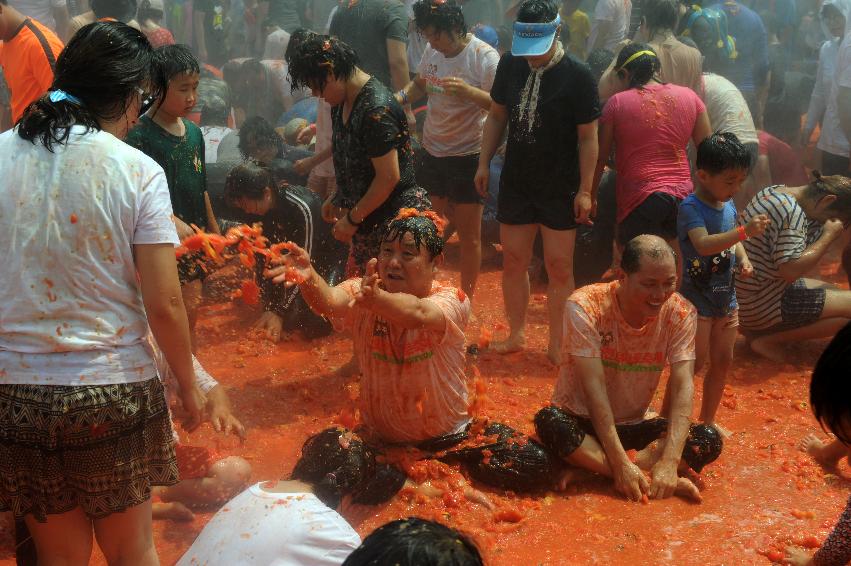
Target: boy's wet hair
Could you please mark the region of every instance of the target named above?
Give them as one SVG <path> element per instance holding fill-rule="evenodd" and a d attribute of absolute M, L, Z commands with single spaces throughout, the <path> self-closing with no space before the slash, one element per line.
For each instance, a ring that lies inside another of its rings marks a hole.
<path fill-rule="evenodd" d="M 183 74 L 187 75 L 196 74 L 200 75 L 200 63 L 187 45 L 179 44 L 161 46 L 155 50 L 155 64 L 157 68 L 166 82 L 170 81 L 179 75 Z"/>
<path fill-rule="evenodd" d="M 440 523 L 415 517 L 395 520 L 380 527 L 363 540 L 362 544 L 349 555 L 342 566 L 392 565 L 401 566 L 439 565 L 444 566 L 480 566 L 484 564 L 481 554 L 474 543 L 465 535 Z"/>
<path fill-rule="evenodd" d="M 646 256 L 655 259 L 659 259 L 663 257 L 667 254 L 671 254 L 676 264 L 676 253 L 666 242 L 652 240 L 646 235 L 640 235 L 627 242 L 622 253 L 621 264 L 621 268 L 624 273 L 628 275 L 639 272 L 641 268 L 641 258 Z"/>
<path fill-rule="evenodd" d="M 739 140 L 737 136 L 730 132 L 715 132 L 701 142 L 698 147 L 696 161 L 696 169 L 703 170 L 712 175 L 716 175 L 725 171 L 734 170 L 749 172 L 753 164 L 751 154 Z"/>
<path fill-rule="evenodd" d="M 303 445 L 301 455 L 291 475 L 291 479 L 303 481 L 311 485 L 317 498 L 332 509 L 337 509 L 344 495 L 352 493 L 354 503 L 377 504 L 392 498 L 404 484 L 405 478 L 403 473 L 389 466 L 377 463 L 372 449 L 350 431 L 342 428 L 330 428 L 312 436 Z"/>
<path fill-rule="evenodd" d="M 261 116 L 253 116 L 246 119 L 239 131 L 239 137 L 238 148 L 245 159 L 249 158 L 249 142 L 256 146 L 271 146 L 273 145 L 278 148 L 279 155 L 283 152 L 283 141 L 274 128 L 271 123 Z"/>
<path fill-rule="evenodd" d="M 810 386 L 810 404 L 817 420 L 840 441 L 847 445 L 851 445 L 851 386 L 851 382 L 848 378 L 848 369 L 851 365 L 851 324 L 848 324 L 836 334 L 819 358 L 813 371 Z"/>
<path fill-rule="evenodd" d="M 468 32 L 461 6 L 457 0 L 418 0 L 412 7 L 417 30 L 422 31 L 429 27 L 440 33 L 457 34 L 463 36 Z"/>
<path fill-rule="evenodd" d="M 390 222 L 383 238 L 382 242 L 402 241 L 406 233 L 410 233 L 417 248 L 422 250 L 423 244 L 433 258 L 441 254 L 445 243 L 442 237 L 442 230 L 443 220 L 433 211 L 421 211 L 411 208 L 401 210 L 395 219 Z"/>
<path fill-rule="evenodd" d="M 232 168 L 226 177 L 224 189 L 224 198 L 229 205 L 233 206 L 243 199 L 254 200 L 262 199 L 266 188 L 272 188 L 276 186 L 273 174 L 269 169 L 253 161 L 247 161 Z"/>
<path fill-rule="evenodd" d="M 21 138 L 34 143 L 39 142 L 51 152 L 56 144 L 65 144 L 70 134 L 70 125 L 83 126 L 88 131 L 101 131 L 100 122 L 120 120 L 132 104 L 136 104 L 139 98 L 138 89 L 146 89 L 155 97 L 159 97 L 166 85 L 159 73 L 153 72 L 154 51 L 146 37 L 139 31 L 119 22 L 95 22 L 80 29 L 71 39 L 57 58 L 51 90 L 61 90 L 78 99 L 79 103 L 67 99 L 52 103 L 47 93 L 31 104 L 17 124 L 17 133 Z"/>
<path fill-rule="evenodd" d="M 358 62 L 358 58 L 354 50 L 345 43 L 334 37 L 316 34 L 306 38 L 295 48 L 290 57 L 289 72 L 293 92 L 303 88 L 315 88 L 321 92 L 332 75 L 337 79 L 347 80 L 354 75 Z"/>
<path fill-rule="evenodd" d="M 848 223 L 851 219 L 851 178 L 839 175 L 824 176 L 817 170 L 812 171 L 813 179 L 808 185 L 805 191 L 805 196 L 818 200 L 822 197 L 832 195 L 836 197 L 832 204 L 827 209 L 836 214 L 843 222 Z"/>
<path fill-rule="evenodd" d="M 667 30 L 672 30 L 676 27 L 679 16 L 679 4 L 678 0 L 644 0 L 641 9 L 641 14 L 652 34 L 658 31 Z"/>
<path fill-rule="evenodd" d="M 517 13 L 516 21 L 524 23 L 546 23 L 551 22 L 557 18 L 559 7 L 555 1 L 551 0 L 525 0 L 520 6 Z"/>
<path fill-rule="evenodd" d="M 604 48 L 595 48 L 588 56 L 586 62 L 590 68 L 593 75 L 598 82 L 611 63 L 615 56 L 613 52 Z"/>

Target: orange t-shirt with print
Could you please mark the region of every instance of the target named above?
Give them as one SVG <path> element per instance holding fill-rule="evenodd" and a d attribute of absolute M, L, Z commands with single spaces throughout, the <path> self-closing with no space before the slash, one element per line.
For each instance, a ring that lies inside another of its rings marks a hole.
<path fill-rule="evenodd" d="M 575 291 L 568 300 L 565 316 L 565 363 L 561 369 L 552 401 L 574 415 L 586 417 L 590 416 L 580 378 L 575 372 L 574 357 L 601 359 L 605 376 L 607 393 L 616 424 L 638 423 L 643 420 L 658 387 L 662 371 L 666 364 L 695 359 L 696 310 L 692 304 L 676 292 L 664 304 L 658 316 L 650 320 L 641 328 L 633 328 L 623 318 L 616 295 L 620 281 L 586 286 Z"/>
<path fill-rule="evenodd" d="M 64 47 L 62 42 L 52 30 L 32 19 L 27 19 L 9 41 L 5 42 L 0 53 L 0 61 L 11 96 L 11 108 L 13 122 L 17 122 L 29 105 L 46 93 L 53 81 L 56 60 Z"/>
<path fill-rule="evenodd" d="M 461 431 L 471 419 L 468 413 L 469 398 L 467 377 L 465 371 L 465 329 L 471 314 L 470 302 L 459 289 L 435 283 L 427 300 L 432 302 L 443 312 L 446 324 L 442 332 L 419 329 L 406 329 L 366 309 L 354 306 L 344 322 L 344 327 L 351 331 L 362 374 L 361 383 L 360 408 L 364 423 L 384 441 L 408 443 L 427 440 Z M 360 287 L 360 279 L 349 279 L 338 286 L 354 296 Z"/>

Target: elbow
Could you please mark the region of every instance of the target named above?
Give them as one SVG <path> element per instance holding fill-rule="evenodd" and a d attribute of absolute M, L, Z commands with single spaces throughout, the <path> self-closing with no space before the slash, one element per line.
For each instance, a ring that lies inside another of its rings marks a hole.
<path fill-rule="evenodd" d="M 799 277 L 799 275 L 797 271 L 787 264 L 786 264 L 778 268 L 778 276 L 783 280 L 790 284 L 795 282 Z"/>
<path fill-rule="evenodd" d="M 164 323 L 168 324 L 180 319 L 181 315 L 185 317 L 185 310 L 181 294 L 177 294 L 166 298 L 160 298 L 153 304 L 146 305 L 146 314 L 150 322 L 155 323 Z"/>

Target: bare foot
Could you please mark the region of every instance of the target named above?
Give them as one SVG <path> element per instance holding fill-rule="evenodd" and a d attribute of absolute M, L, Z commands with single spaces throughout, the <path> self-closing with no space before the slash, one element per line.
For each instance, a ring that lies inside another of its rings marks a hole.
<path fill-rule="evenodd" d="M 663 449 L 662 443 L 658 440 L 652 442 L 645 448 L 636 452 L 634 462 L 636 466 L 645 471 L 650 471 L 659 459 Z"/>
<path fill-rule="evenodd" d="M 194 518 L 194 513 L 188 508 L 180 502 L 158 502 L 152 504 L 152 518 L 155 520 L 170 520 L 184 522 L 192 521 Z"/>
<path fill-rule="evenodd" d="M 596 474 L 582 468 L 571 467 L 567 467 L 560 473 L 555 482 L 555 491 L 565 491 L 569 486 L 592 478 Z"/>
<path fill-rule="evenodd" d="M 700 503 L 702 502 L 702 496 L 697 486 L 688 479 L 680 476 L 677 481 L 677 485 L 674 492 L 675 495 L 689 501 Z"/>
<path fill-rule="evenodd" d="M 548 348 L 547 356 L 551 363 L 556 366 L 560 366 L 562 362 L 561 348 L 559 345 L 555 345 L 551 342 Z"/>
<path fill-rule="evenodd" d="M 498 341 L 491 343 L 489 349 L 500 354 L 508 354 L 523 351 L 525 348 L 525 336 L 522 335 L 518 336 L 509 336 L 509 338 L 503 341 Z"/>
<path fill-rule="evenodd" d="M 766 337 L 759 337 L 753 339 L 750 343 L 751 350 L 761 356 L 777 363 L 785 363 L 785 354 L 781 345 L 771 341 Z"/>
<path fill-rule="evenodd" d="M 495 510 L 496 507 L 484 493 L 468 485 L 464 485 L 463 491 L 465 496 L 469 501 L 481 504 L 491 511 Z"/>
<path fill-rule="evenodd" d="M 841 458 L 845 453 L 831 450 L 833 443 L 827 444 L 821 440 L 814 434 L 809 434 L 799 442 L 799 449 L 812 457 L 816 462 L 829 471 L 835 471 Z"/>

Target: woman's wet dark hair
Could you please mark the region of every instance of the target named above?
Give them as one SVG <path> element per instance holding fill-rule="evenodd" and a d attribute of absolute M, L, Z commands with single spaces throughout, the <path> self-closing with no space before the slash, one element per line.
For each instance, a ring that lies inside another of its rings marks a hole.
<path fill-rule="evenodd" d="M 251 145 L 275 145 L 278 149 L 278 157 L 283 157 L 284 149 L 284 142 L 275 130 L 271 123 L 261 116 L 253 116 L 246 119 L 239 131 L 239 140 L 238 147 L 244 158 L 250 158 L 250 153 Z"/>
<path fill-rule="evenodd" d="M 354 50 L 339 39 L 323 35 L 316 34 L 308 37 L 293 51 L 289 65 L 289 73 L 293 92 L 302 88 L 323 90 L 332 73 L 336 79 L 348 80 L 354 75 L 358 62 L 358 58 Z"/>
<path fill-rule="evenodd" d="M 616 71 L 620 77 L 624 71 L 629 71 L 629 88 L 639 88 L 645 85 L 651 80 L 656 78 L 661 68 L 660 62 L 654 49 L 648 45 L 643 43 L 630 43 L 623 48 L 618 55 L 615 65 Z M 642 54 L 631 60 L 629 58 L 643 51 L 650 52 Z"/>
<path fill-rule="evenodd" d="M 200 74 L 200 65 L 198 60 L 187 45 L 178 44 L 161 46 L 155 50 L 155 59 L 157 67 L 164 78 L 167 82 L 182 74 Z"/>
<path fill-rule="evenodd" d="M 703 170 L 714 175 L 730 170 L 737 170 L 750 171 L 753 164 L 750 152 L 740 141 L 736 135 L 730 132 L 715 132 L 701 142 L 698 147 L 696 161 L 697 170 Z"/>
<path fill-rule="evenodd" d="M 644 0 L 641 9 L 641 14 L 650 32 L 648 39 L 652 39 L 653 35 L 658 31 L 673 30 L 677 25 L 679 14 L 679 4 L 678 0 Z"/>
<path fill-rule="evenodd" d="M 525 0 L 518 9 L 516 21 L 524 23 L 546 23 L 554 21 L 558 15 L 558 4 L 552 0 Z"/>
<path fill-rule="evenodd" d="M 403 473 L 385 464 L 378 464 L 375 459 L 375 454 L 364 442 L 348 430 L 341 428 L 330 428 L 312 436 L 303 445 L 301 455 L 291 475 L 291 479 L 302 481 L 311 485 L 317 498 L 332 509 L 337 509 L 344 495 L 352 494 L 354 503 L 374 505 L 388 500 L 394 496 L 404 484 L 405 478 Z"/>
<path fill-rule="evenodd" d="M 461 6 L 457 0 L 419 0 L 412 6 L 416 28 L 421 31 L 431 27 L 437 32 L 465 36 L 468 32 Z"/>
<path fill-rule="evenodd" d="M 127 22 L 131 20 L 135 17 L 137 10 L 137 4 L 136 0 L 91 0 L 91 9 L 97 19 L 110 18 L 123 22 Z"/>
<path fill-rule="evenodd" d="M 307 39 L 319 35 L 315 32 L 306 28 L 298 28 L 290 35 L 290 39 L 284 54 L 284 58 L 288 65 L 291 63 L 291 60 L 299 46 Z"/>
<path fill-rule="evenodd" d="M 411 234 L 418 249 L 424 245 L 432 258 L 441 254 L 445 243 L 441 235 L 441 230 L 437 224 L 442 222 L 433 211 L 420 212 L 414 209 L 402 209 L 399 214 L 388 226 L 382 241 L 386 242 L 401 241 L 407 232 Z"/>
<path fill-rule="evenodd" d="M 226 202 L 232 206 L 243 199 L 254 200 L 259 200 L 263 198 L 265 189 L 276 187 L 275 179 L 271 170 L 253 161 L 247 161 L 232 168 L 226 177 L 224 189 L 224 197 Z"/>
<path fill-rule="evenodd" d="M 119 22 L 97 22 L 83 27 L 72 38 L 57 59 L 53 83 L 50 90 L 61 90 L 79 99 L 80 104 L 66 100 L 51 102 L 48 93 L 30 105 L 17 124 L 20 137 L 33 143 L 39 142 L 52 152 L 55 144 L 65 144 L 70 133 L 70 126 L 77 125 L 84 126 L 87 131 L 101 129 L 100 122 L 120 120 L 132 103 L 140 97 L 139 90 L 146 90 L 157 96 L 164 92 L 166 83 L 154 67 L 154 52 L 145 36 L 139 31 Z"/>
<path fill-rule="evenodd" d="M 152 8 L 150 0 L 142 0 L 139 4 L 137 15 L 137 21 L 142 22 L 149 19 L 154 21 L 158 21 L 162 19 L 164 15 L 162 10 L 158 8 Z"/>
<path fill-rule="evenodd" d="M 826 176 L 822 176 L 818 170 L 812 171 L 813 179 L 807 186 L 805 192 L 805 196 L 812 199 L 817 200 L 825 196 L 832 195 L 837 197 L 827 209 L 837 214 L 836 215 L 844 222 L 851 222 L 851 178 L 839 175 Z"/>
<path fill-rule="evenodd" d="M 480 566 L 484 564 L 482 557 L 476 546 L 468 537 L 457 531 L 439 523 L 416 517 L 395 520 L 380 527 L 363 540 L 362 544 L 349 555 L 342 566 L 390 565 L 399 566 Z"/>
<path fill-rule="evenodd" d="M 840 330 L 833 338 L 819 358 L 812 373 L 810 388 L 810 405 L 817 420 L 839 440 L 845 444 L 851 446 L 851 390 L 851 382 L 848 378 L 848 369 L 851 365 L 851 323 Z"/>

